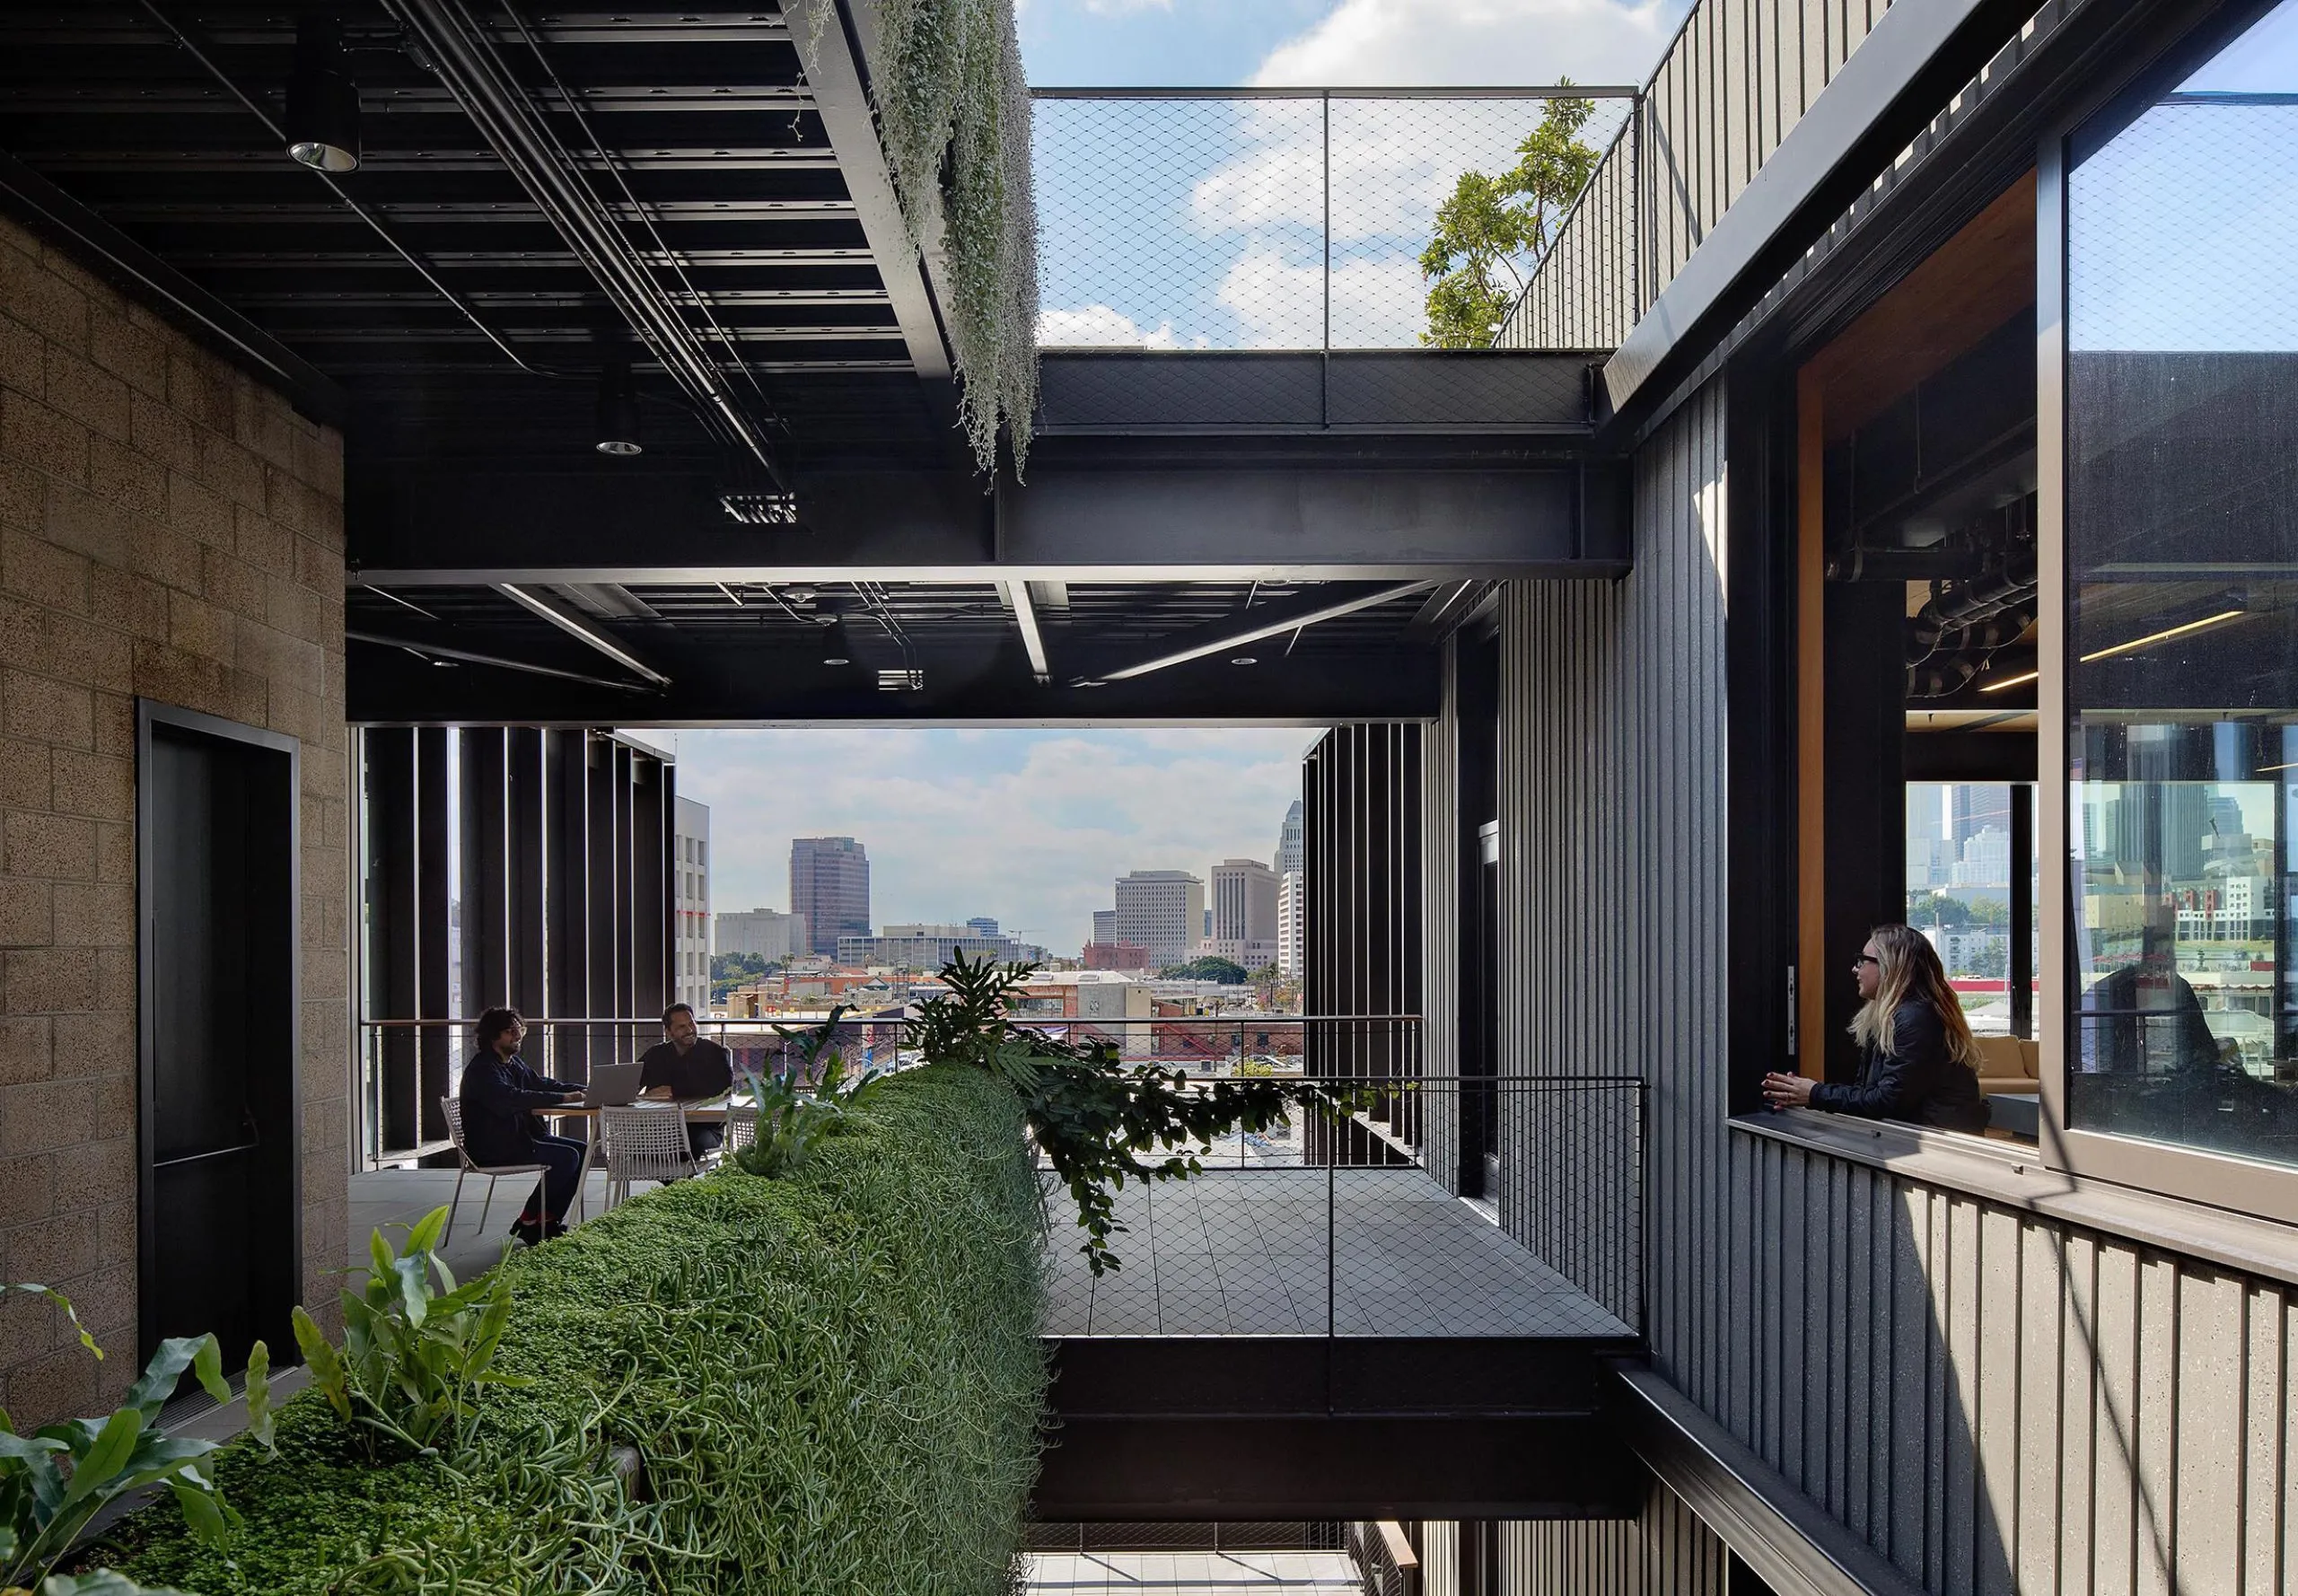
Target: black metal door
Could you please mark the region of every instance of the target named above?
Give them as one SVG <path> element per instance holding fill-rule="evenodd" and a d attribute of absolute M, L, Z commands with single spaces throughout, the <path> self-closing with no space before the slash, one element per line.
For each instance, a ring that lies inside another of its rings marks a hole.
<path fill-rule="evenodd" d="M 298 1052 L 297 755 L 294 740 L 147 704 L 140 713 L 138 782 L 141 1030 L 139 1329 L 145 1355 L 164 1337 L 215 1332 L 228 1366 L 241 1366 L 252 1339 L 265 1337 L 283 1362 L 294 1360 L 287 1313 L 300 1295 Z"/>

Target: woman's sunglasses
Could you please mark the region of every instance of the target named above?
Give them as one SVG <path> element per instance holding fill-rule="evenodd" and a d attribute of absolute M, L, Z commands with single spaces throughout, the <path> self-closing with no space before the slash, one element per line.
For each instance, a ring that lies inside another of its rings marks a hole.
<path fill-rule="evenodd" d="M 1873 965 L 1880 968 L 1881 960 L 1879 957 L 1864 953 L 1856 955 L 1855 963 L 1859 965 Z"/>

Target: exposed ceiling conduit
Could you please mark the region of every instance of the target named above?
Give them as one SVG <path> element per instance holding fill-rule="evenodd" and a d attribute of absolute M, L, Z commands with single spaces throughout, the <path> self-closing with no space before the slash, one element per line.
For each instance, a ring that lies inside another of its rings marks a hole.
<path fill-rule="evenodd" d="M 662 290 L 597 197 L 569 152 L 559 143 L 501 58 L 492 39 L 459 0 L 385 0 L 389 9 L 426 53 L 441 82 L 619 311 L 721 438 L 754 460 L 780 490 L 789 488 L 764 424 L 741 402 L 680 311 Z"/>
<path fill-rule="evenodd" d="M 384 222 L 354 198 L 332 175 L 315 168 L 305 167 L 350 213 L 359 218 L 434 292 L 461 315 L 518 368 L 536 376 L 560 379 L 581 375 L 534 366 L 467 301 L 444 284 L 428 260 L 402 242 Z M 252 114 L 284 156 L 287 135 L 268 108 L 219 65 L 205 38 L 156 0 L 138 0 L 143 9 L 191 57 Z"/>

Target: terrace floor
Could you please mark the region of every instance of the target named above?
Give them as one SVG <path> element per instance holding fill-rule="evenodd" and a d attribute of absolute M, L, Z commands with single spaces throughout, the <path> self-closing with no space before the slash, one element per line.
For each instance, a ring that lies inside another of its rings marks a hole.
<path fill-rule="evenodd" d="M 381 1226 L 395 1245 L 404 1241 L 405 1231 L 433 1209 L 446 1205 L 455 1194 L 455 1170 L 391 1169 L 356 1172 L 351 1177 L 347 1263 L 359 1271 L 368 1263 L 370 1232 Z M 487 1206 L 487 1182 L 483 1176 L 466 1177 L 448 1241 L 437 1253 L 460 1280 L 494 1265 L 511 1239 L 509 1230 L 535 1183 L 533 1177 L 504 1177 Z M 603 1169 L 590 1173 L 584 1195 L 586 1214 L 595 1217 L 604 1207 L 608 1179 Z M 637 1189 L 652 1189 L 651 1183 L 637 1182 Z"/>
<path fill-rule="evenodd" d="M 1048 1196 L 1055 1223 L 1048 1334 L 1061 1336 L 1324 1335 L 1364 1336 L 1625 1337 L 1629 1328 L 1559 1274 L 1529 1254 L 1470 1204 L 1450 1195 L 1422 1170 L 1346 1168 L 1329 1172 L 1318 1167 L 1210 1170 L 1191 1180 L 1127 1187 L 1118 1196 L 1117 1216 L 1127 1230 L 1111 1240 L 1121 1267 L 1096 1280 L 1075 1251 L 1067 1195 L 1057 1187 Z"/>

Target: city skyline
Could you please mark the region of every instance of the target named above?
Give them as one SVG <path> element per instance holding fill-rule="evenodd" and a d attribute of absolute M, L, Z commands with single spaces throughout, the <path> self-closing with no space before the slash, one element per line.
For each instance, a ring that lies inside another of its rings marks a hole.
<path fill-rule="evenodd" d="M 676 750 L 679 791 L 712 805 L 712 897 L 723 910 L 786 909 L 789 846 L 800 836 L 853 836 L 868 850 L 874 923 L 959 924 L 975 916 L 993 916 L 1020 938 L 1066 957 L 1090 940 L 1093 910 L 1109 908 L 1111 881 L 1134 870 L 1181 869 L 1203 878 L 1225 857 L 1267 858 L 1285 811 L 1300 796 L 1300 759 L 1320 732 L 1296 728 L 1103 730 L 652 732 L 651 741 Z"/>

